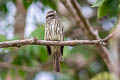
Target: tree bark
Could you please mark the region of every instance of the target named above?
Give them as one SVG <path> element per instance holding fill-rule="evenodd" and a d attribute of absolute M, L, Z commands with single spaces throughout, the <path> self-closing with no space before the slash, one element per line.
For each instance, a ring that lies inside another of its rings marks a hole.
<path fill-rule="evenodd" d="M 15 35 L 21 38 L 24 38 L 24 31 L 25 23 L 26 19 L 27 11 L 24 7 L 23 1 L 21 0 L 16 0 L 16 6 L 17 10 L 15 18 L 14 32 Z"/>

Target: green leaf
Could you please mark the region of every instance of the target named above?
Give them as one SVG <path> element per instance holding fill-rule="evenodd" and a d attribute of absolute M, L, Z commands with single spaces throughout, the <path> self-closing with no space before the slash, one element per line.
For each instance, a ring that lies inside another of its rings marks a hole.
<path fill-rule="evenodd" d="M 98 6 L 102 5 L 105 0 L 97 0 L 95 1 L 97 2 L 93 3 L 92 7 L 100 7 Z"/>
<path fill-rule="evenodd" d="M 97 18 L 100 18 L 104 16 L 108 13 L 109 9 L 110 8 L 105 5 L 101 5 L 98 9 L 97 16 Z"/>
<path fill-rule="evenodd" d="M 120 4 L 118 0 L 110 0 L 110 4 L 109 5 L 110 9 L 109 14 L 110 12 L 110 17 L 116 16 L 118 14 L 119 8 L 119 4 Z"/>
<path fill-rule="evenodd" d="M 95 5 L 96 6 L 98 6 L 99 7 L 97 13 L 97 18 L 102 18 L 102 17 L 107 15 L 109 12 L 109 16 L 112 17 L 117 15 L 119 10 L 119 6 L 120 2 L 117 0 L 106 0 L 100 3 Z"/>
<path fill-rule="evenodd" d="M 110 10 L 111 6 L 110 8 L 111 0 L 107 0 L 100 6 L 99 6 L 97 14 L 97 17 L 100 18 L 106 15 L 107 15 L 107 14 Z"/>

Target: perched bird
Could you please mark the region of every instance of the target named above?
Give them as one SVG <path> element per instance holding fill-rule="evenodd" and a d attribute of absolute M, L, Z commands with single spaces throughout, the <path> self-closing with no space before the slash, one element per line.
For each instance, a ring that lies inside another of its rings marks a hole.
<path fill-rule="evenodd" d="M 56 11 L 52 10 L 48 12 L 47 11 L 46 19 L 45 34 L 44 39 L 50 41 L 63 41 L 64 39 L 63 29 L 64 27 L 56 13 Z M 53 61 L 53 67 L 55 72 L 60 72 L 60 63 L 62 59 L 63 51 L 64 46 L 47 46 L 48 54 L 52 57 Z"/>

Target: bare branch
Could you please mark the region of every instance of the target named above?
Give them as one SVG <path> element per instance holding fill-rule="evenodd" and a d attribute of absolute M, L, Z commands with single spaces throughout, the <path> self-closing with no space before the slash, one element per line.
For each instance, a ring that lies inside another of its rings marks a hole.
<path fill-rule="evenodd" d="M 47 45 L 58 46 L 62 46 L 60 45 L 65 46 L 75 46 L 84 44 L 89 45 L 104 45 L 105 47 L 106 43 L 107 42 L 103 42 L 105 41 L 101 39 L 102 40 L 78 40 L 64 41 L 50 41 L 42 40 L 38 40 L 35 38 L 31 39 L 27 39 L 21 40 L 16 40 L 10 41 L 0 42 L 0 48 L 13 47 L 20 47 L 24 45 Z"/>
<path fill-rule="evenodd" d="M 10 41 L 0 42 L 0 48 L 13 47 L 20 47 L 24 45 L 47 45 L 58 46 L 62 45 L 67 46 L 74 46 L 83 44 L 90 45 L 99 45 L 98 48 L 101 52 L 107 52 L 107 53 L 104 54 L 110 53 L 108 52 L 103 50 L 107 50 L 103 48 L 106 48 L 100 45 L 105 45 L 107 44 L 107 40 L 108 42 L 112 37 L 109 36 L 114 35 L 115 35 L 116 32 L 120 30 L 118 30 L 114 32 L 109 35 L 104 39 L 96 40 L 78 40 L 64 41 L 51 41 L 39 40 L 36 38 L 31 39 L 17 40 Z M 0 67 L 3 68 L 13 69 L 26 71 L 29 72 L 34 72 L 45 71 L 49 71 L 51 70 L 44 67 L 46 66 L 41 66 L 40 68 L 40 66 L 35 68 L 31 67 L 24 66 L 20 66 L 8 63 L 2 62 L 0 62 Z M 112 62 L 108 62 L 112 60 L 109 60 L 110 55 L 104 56 L 103 54 L 102 57 L 104 57 L 106 61 L 105 62 L 110 63 Z M 111 69 L 113 67 L 109 64 L 106 65 L 110 66 Z"/>

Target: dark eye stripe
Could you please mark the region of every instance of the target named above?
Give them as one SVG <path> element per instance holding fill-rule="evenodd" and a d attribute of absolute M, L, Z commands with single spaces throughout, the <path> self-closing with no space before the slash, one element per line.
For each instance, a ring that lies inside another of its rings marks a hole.
<path fill-rule="evenodd" d="M 53 14 L 49 15 L 48 16 L 47 14 L 46 19 L 50 17 L 53 17 L 55 15 Z"/>
<path fill-rule="evenodd" d="M 54 13 L 56 12 L 54 10 L 50 10 L 52 11 L 47 12 L 47 14 Z"/>

